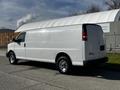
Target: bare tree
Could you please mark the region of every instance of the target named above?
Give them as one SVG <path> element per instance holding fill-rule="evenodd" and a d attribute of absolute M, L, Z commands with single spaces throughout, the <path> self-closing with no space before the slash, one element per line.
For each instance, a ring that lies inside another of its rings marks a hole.
<path fill-rule="evenodd" d="M 109 10 L 114 9 L 119 9 L 120 7 L 120 0 L 106 0 L 105 3 L 108 7 Z"/>
<path fill-rule="evenodd" d="M 90 13 L 99 12 L 101 11 L 100 7 L 96 5 L 91 5 L 90 7 L 86 12 L 86 13 Z"/>

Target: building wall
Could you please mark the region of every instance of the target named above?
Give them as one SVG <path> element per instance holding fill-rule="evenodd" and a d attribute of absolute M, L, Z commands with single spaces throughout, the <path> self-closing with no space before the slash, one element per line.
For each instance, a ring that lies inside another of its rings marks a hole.
<path fill-rule="evenodd" d="M 109 53 L 110 52 L 120 52 L 120 22 L 112 22 L 114 23 L 110 23 L 110 32 L 104 33 L 105 37 L 106 47 Z"/>
<path fill-rule="evenodd" d="M 14 32 L 4 32 L 0 33 L 0 47 L 6 47 L 7 45 L 10 41 L 11 40 L 17 35 L 18 35 L 18 33 L 14 34 Z"/>

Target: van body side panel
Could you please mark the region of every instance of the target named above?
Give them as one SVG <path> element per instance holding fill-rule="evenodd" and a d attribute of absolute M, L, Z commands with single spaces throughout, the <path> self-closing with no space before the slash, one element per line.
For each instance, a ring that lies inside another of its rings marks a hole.
<path fill-rule="evenodd" d="M 50 29 L 52 30 L 48 30 L 50 31 L 49 40 L 47 46 L 48 44 L 48 48 L 50 45 L 50 48 L 56 48 L 56 52 L 55 53 L 57 54 L 61 52 L 63 52 L 69 55 L 72 61 L 73 66 L 74 65 L 78 64 L 81 65 L 83 61 L 83 53 L 82 48 L 83 50 L 83 46 L 82 42 L 83 43 L 81 35 L 82 35 L 82 25 L 73 25 L 75 26 L 70 26 L 55 28 Z M 52 57 L 50 58 L 55 58 L 56 56 L 55 54 L 54 56 L 54 52 L 52 56 L 51 54 Z"/>
<path fill-rule="evenodd" d="M 72 64 L 75 65 L 83 65 L 83 49 L 84 45 L 83 47 L 84 42 L 82 40 L 82 25 L 74 25 L 76 26 L 71 26 L 59 27 L 51 28 L 39 29 L 41 30 L 37 29 L 31 31 L 27 31 L 26 34 L 26 59 L 31 60 L 47 62 L 53 62 L 54 64 L 56 56 L 56 55 L 61 52 L 63 52 L 69 55 L 72 61 Z"/>
<path fill-rule="evenodd" d="M 44 59 L 45 55 L 47 57 L 48 56 L 46 52 L 45 53 L 47 43 L 48 35 L 48 33 L 44 31 L 45 29 L 41 30 L 36 30 L 28 31 L 26 35 L 26 59 L 31 60 L 39 61 L 43 61 L 48 62 L 48 61 L 45 57 Z"/>

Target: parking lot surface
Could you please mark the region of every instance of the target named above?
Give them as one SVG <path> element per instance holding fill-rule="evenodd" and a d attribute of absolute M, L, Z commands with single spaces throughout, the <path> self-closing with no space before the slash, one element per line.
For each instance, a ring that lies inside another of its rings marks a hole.
<path fill-rule="evenodd" d="M 88 68 L 80 67 L 74 67 L 72 73 L 69 75 L 63 75 L 59 73 L 56 69 L 54 64 L 43 63 L 39 62 L 27 61 L 20 61 L 18 65 L 10 65 L 8 59 L 4 56 L 0 56 L 0 90 L 120 90 L 120 70 L 118 69 L 114 69 L 103 67 L 86 67 Z M 110 67 L 115 67 L 112 65 L 107 65 Z"/>

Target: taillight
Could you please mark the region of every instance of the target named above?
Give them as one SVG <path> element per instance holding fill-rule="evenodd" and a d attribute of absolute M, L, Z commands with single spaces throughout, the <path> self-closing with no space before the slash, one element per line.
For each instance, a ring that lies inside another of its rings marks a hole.
<path fill-rule="evenodd" d="M 82 31 L 82 39 L 83 41 L 87 41 L 88 39 L 87 26 L 87 24 L 83 24 Z"/>
<path fill-rule="evenodd" d="M 83 41 L 87 41 L 88 37 L 87 32 L 86 30 L 83 30 L 82 35 L 82 39 Z M 85 31 L 86 31 L 86 32 L 85 33 Z"/>

